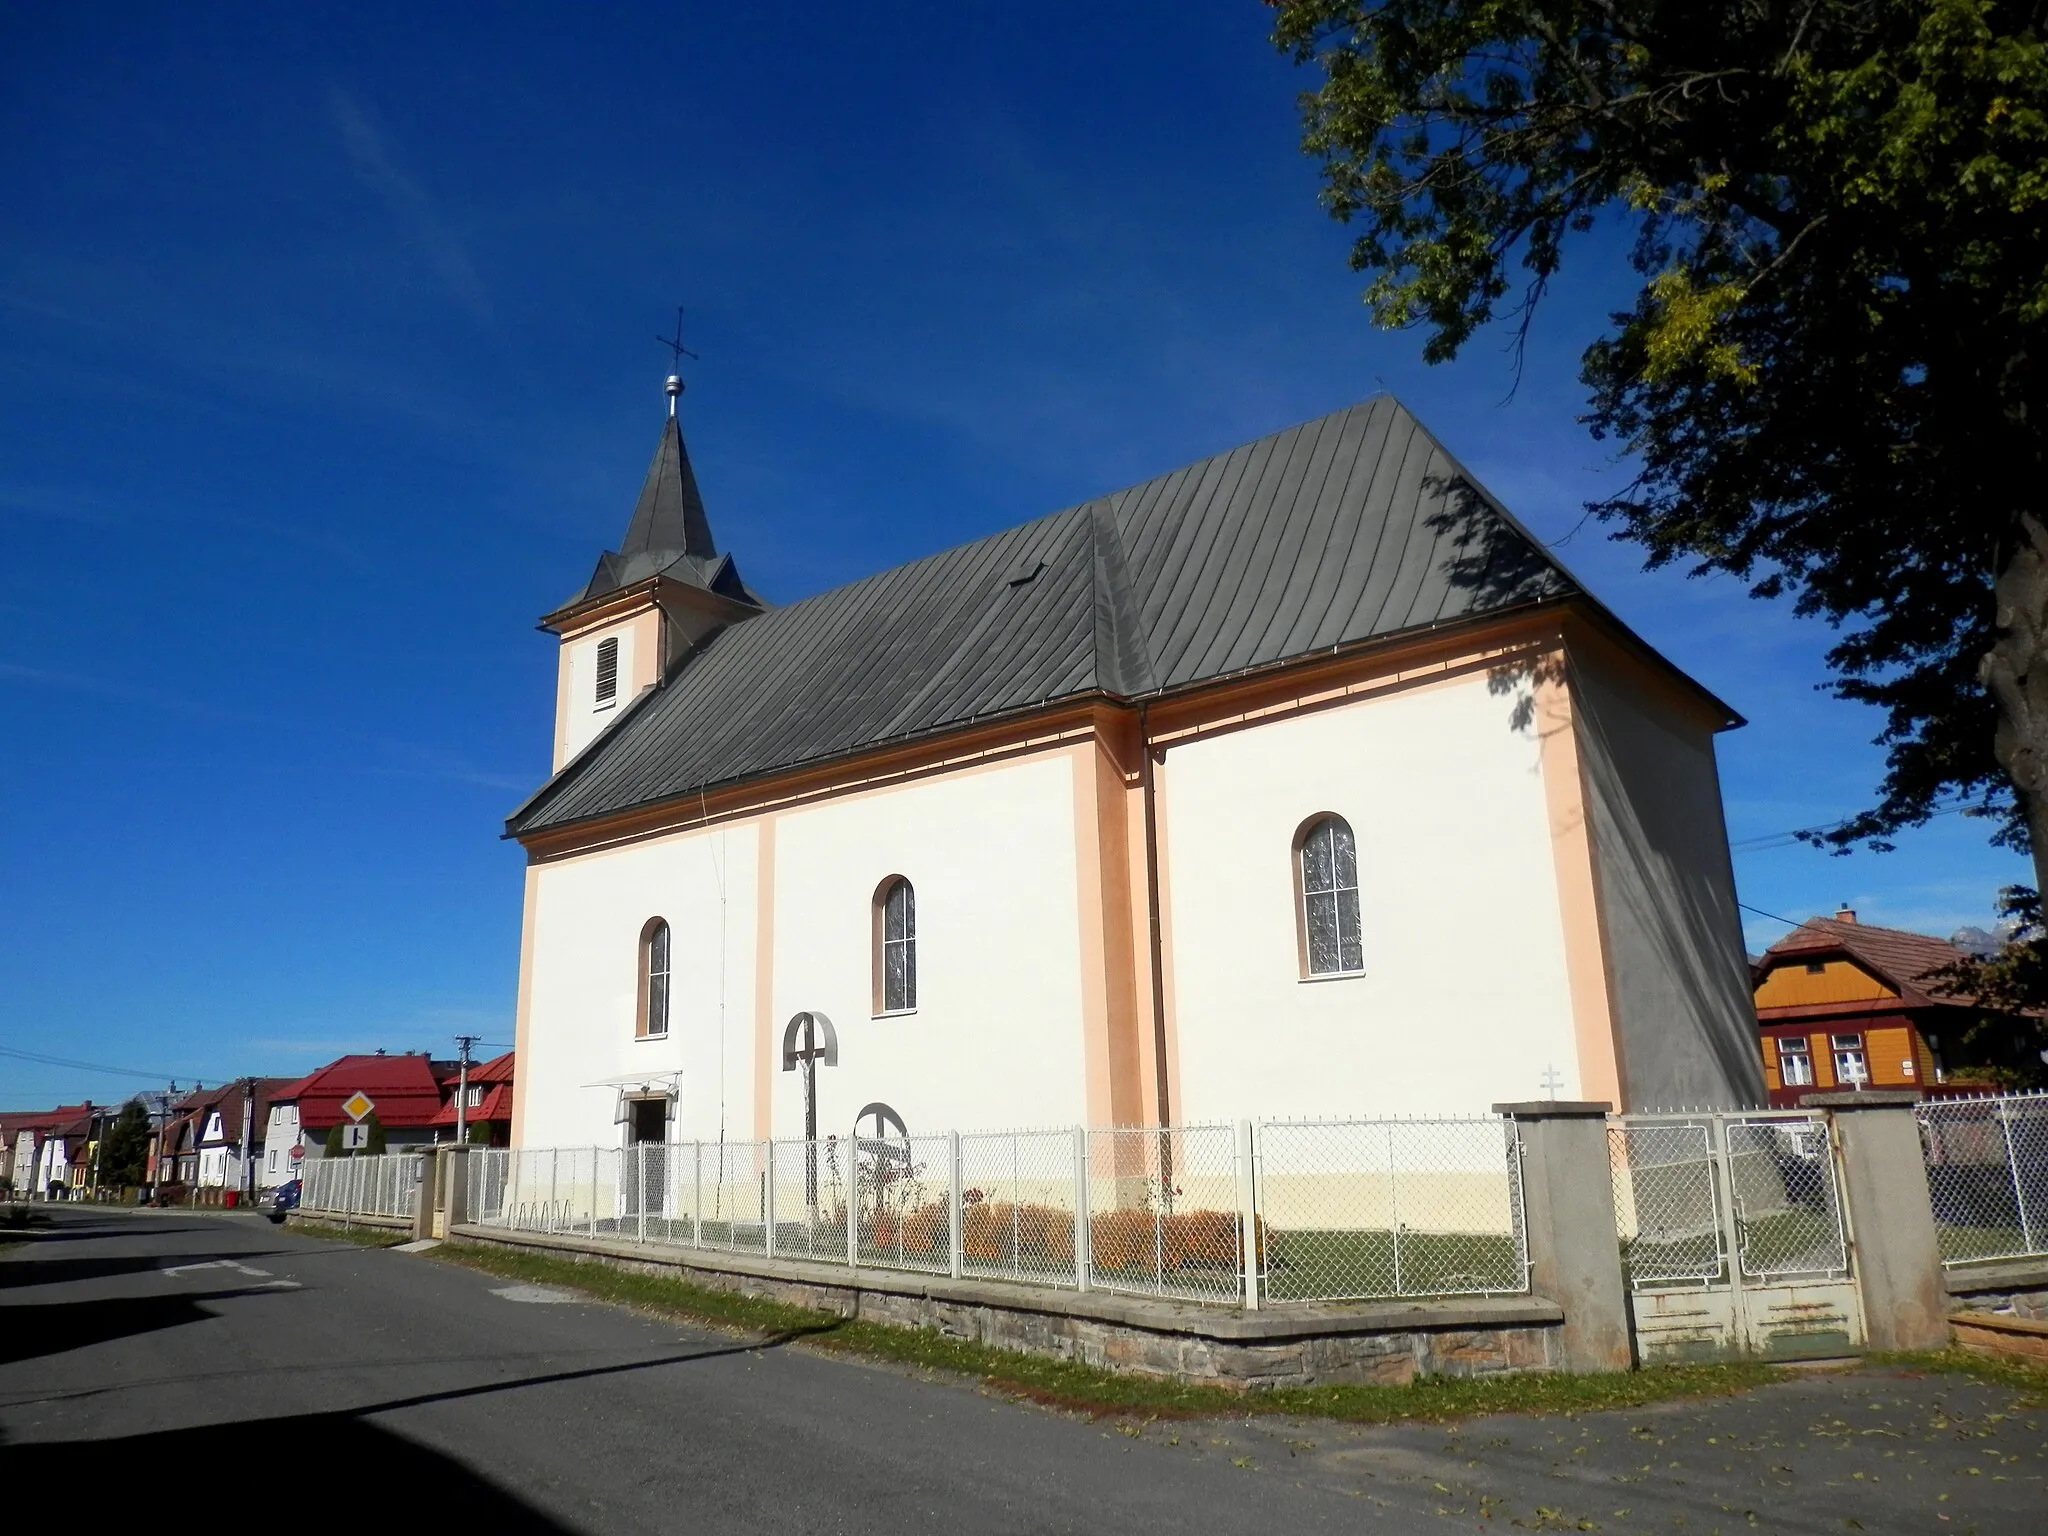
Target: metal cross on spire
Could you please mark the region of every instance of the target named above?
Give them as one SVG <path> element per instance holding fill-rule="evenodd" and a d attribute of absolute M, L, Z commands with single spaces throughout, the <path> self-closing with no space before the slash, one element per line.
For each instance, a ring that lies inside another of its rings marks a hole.
<path fill-rule="evenodd" d="M 684 356 L 696 361 L 698 356 L 683 345 L 682 338 L 684 307 L 679 305 L 677 309 L 677 318 L 673 340 L 656 335 L 657 342 L 672 351 L 672 371 L 665 383 L 665 391 L 668 397 L 671 417 L 675 414 L 677 400 L 684 388 L 680 373 L 680 364 Z"/>

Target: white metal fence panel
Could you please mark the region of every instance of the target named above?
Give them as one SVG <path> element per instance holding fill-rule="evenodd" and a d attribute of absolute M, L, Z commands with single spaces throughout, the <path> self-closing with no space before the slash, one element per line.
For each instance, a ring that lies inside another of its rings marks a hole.
<path fill-rule="evenodd" d="M 985 1132 L 959 1135 L 960 1261 L 963 1274 L 1074 1288 L 1081 1282 L 1077 1258 L 1077 1199 L 1088 1171 L 1078 1163 L 1086 1155 L 1085 1144 L 1072 1130 Z"/>
<path fill-rule="evenodd" d="M 403 1152 L 373 1156 L 347 1155 L 314 1159 L 306 1164 L 301 1175 L 301 1209 L 312 1213 L 409 1219 L 415 1215 L 426 1156 Z"/>
<path fill-rule="evenodd" d="M 1262 1292 L 1274 1301 L 1522 1292 L 1528 1272 L 1519 1157 L 1509 1123 L 1498 1116 L 1262 1123 L 1256 1130 L 1257 1203 Z"/>
<path fill-rule="evenodd" d="M 528 1232 L 608 1237 L 841 1264 L 1149 1294 L 1214 1303 L 1282 1301 L 1525 1290 L 1527 1269 L 1518 1162 L 1507 1122 L 1485 1116 L 1468 1120 L 1095 1130 L 1069 1129 L 749 1142 L 646 1144 L 624 1148 L 479 1149 L 467 1155 L 468 1220 Z M 1257 1231 L 1252 1274 L 1246 1275 L 1246 1231 Z"/>
<path fill-rule="evenodd" d="M 1233 1127 L 1220 1125 L 1151 1129 L 1104 1129 L 1087 1131 L 1086 1180 L 1090 1213 L 1087 1230 L 1090 1283 L 1096 1288 L 1213 1301 L 1233 1301 L 1243 1295 L 1242 1236 L 1237 1135 Z"/>
<path fill-rule="evenodd" d="M 1827 1121 L 1818 1111 L 1761 1112 L 1615 1116 L 1608 1128 L 1617 1220 L 1628 1275 L 1635 1287 L 1726 1282 L 1731 1248 L 1742 1279 L 1753 1282 L 1847 1274 L 1847 1246 Z"/>
<path fill-rule="evenodd" d="M 1720 1281 L 1726 1277 L 1727 1263 L 1711 1129 L 1704 1123 L 1630 1123 L 1624 1120 L 1609 1125 L 1610 1164 L 1625 1272 L 1635 1286 Z"/>
<path fill-rule="evenodd" d="M 865 1135 L 854 1142 L 858 1263 L 902 1270 L 948 1273 L 950 1269 L 950 1139 L 945 1136 Z"/>
<path fill-rule="evenodd" d="M 1848 1266 L 1846 1234 L 1840 1207 L 1828 1122 L 1817 1114 L 1731 1116 L 1722 1125 L 1736 1218 L 1739 1259 L 1745 1276 L 1768 1279 L 1846 1274 Z"/>
<path fill-rule="evenodd" d="M 2032 1093 L 1970 1099 L 1935 1100 L 1922 1103 L 1917 1110 L 1930 1195 L 1944 1264 L 1954 1265 L 1983 1260 L 2048 1255 L 2048 1094 Z"/>

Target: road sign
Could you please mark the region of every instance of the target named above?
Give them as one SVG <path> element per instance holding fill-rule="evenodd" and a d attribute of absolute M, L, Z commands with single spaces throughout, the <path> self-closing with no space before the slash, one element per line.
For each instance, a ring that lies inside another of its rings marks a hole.
<path fill-rule="evenodd" d="M 344 1150 L 366 1149 L 369 1143 L 369 1126 L 358 1123 L 342 1127 Z"/>
<path fill-rule="evenodd" d="M 305 1155 L 305 1148 L 301 1145 L 293 1145 L 289 1153 L 289 1158 L 294 1164 L 303 1160 Z"/>
<path fill-rule="evenodd" d="M 361 1090 L 357 1090 L 348 1099 L 344 1100 L 340 1107 L 353 1120 L 360 1122 L 374 1110 L 374 1103 Z"/>

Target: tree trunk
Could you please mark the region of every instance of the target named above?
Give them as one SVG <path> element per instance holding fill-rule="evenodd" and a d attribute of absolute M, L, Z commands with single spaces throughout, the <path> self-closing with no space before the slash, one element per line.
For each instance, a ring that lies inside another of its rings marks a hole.
<path fill-rule="evenodd" d="M 2038 891 L 2048 894 L 2048 529 L 2030 513 L 2020 518 L 2021 541 L 1994 583 L 1997 639 L 1980 664 L 1980 678 L 1991 693 L 1999 711 L 1993 753 L 2011 781 L 2028 832 Z"/>

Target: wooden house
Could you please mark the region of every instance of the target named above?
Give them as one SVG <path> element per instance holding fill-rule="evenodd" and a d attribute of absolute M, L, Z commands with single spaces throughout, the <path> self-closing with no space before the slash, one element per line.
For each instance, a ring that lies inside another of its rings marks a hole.
<path fill-rule="evenodd" d="M 1950 1073 L 1991 1065 L 2023 1065 L 2034 1023 L 1986 1014 L 1974 998 L 1945 990 L 1930 976 L 1966 957 L 1945 939 L 1858 922 L 1855 912 L 1845 908 L 1832 917 L 1812 917 L 1765 952 L 1753 969 L 1754 997 L 1770 1104 L 1793 1107 L 1807 1093 L 1848 1089 L 1958 1091 L 1966 1085 L 1950 1082 Z M 1984 1091 L 1979 1077 L 1967 1089 Z"/>

